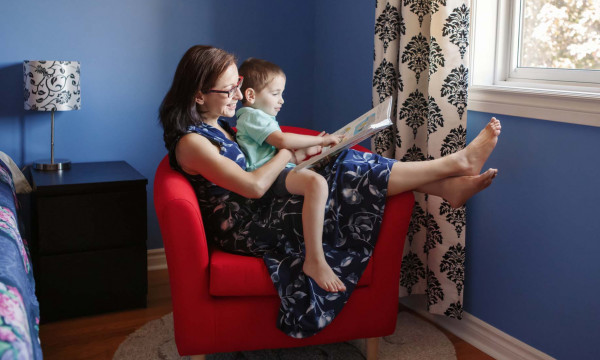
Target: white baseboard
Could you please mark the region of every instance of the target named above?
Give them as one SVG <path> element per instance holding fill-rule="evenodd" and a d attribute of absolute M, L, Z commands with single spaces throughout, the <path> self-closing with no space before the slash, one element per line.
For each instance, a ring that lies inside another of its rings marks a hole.
<path fill-rule="evenodd" d="M 554 358 L 538 350 L 503 332 L 472 315 L 466 312 L 463 313 L 463 319 L 459 320 L 440 315 L 435 315 L 426 311 L 426 301 L 424 295 L 414 295 L 401 298 L 400 303 L 413 310 L 494 358 L 498 360 L 515 360 L 519 359 L 528 360 L 554 360 Z"/>
<path fill-rule="evenodd" d="M 147 251 L 147 259 L 148 271 L 159 270 L 167 269 L 167 265 L 165 253 L 163 247 L 158 249 L 151 249 Z"/>

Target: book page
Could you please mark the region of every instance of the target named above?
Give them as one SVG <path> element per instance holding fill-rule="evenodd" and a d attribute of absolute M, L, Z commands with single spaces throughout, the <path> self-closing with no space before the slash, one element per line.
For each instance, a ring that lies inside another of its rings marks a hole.
<path fill-rule="evenodd" d="M 318 163 L 322 164 L 328 162 L 336 155 L 343 150 L 353 146 L 368 138 L 377 132 L 387 127 L 393 125 L 390 118 L 392 103 L 392 97 L 388 97 L 387 99 L 363 115 L 333 133 L 343 135 L 342 141 L 338 144 L 332 147 L 323 148 L 321 154 L 314 156 L 307 160 L 297 165 L 293 170 L 300 170 L 304 168 L 308 168 L 314 166 Z"/>

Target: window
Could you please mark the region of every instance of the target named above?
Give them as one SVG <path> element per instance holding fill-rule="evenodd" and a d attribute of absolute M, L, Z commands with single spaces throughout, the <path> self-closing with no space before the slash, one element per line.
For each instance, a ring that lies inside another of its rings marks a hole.
<path fill-rule="evenodd" d="M 507 80 L 521 79 L 575 82 L 582 86 L 593 85 L 600 85 L 600 0 L 518 0 L 513 2 L 512 21 L 514 27 L 512 32 L 510 73 Z"/>
<path fill-rule="evenodd" d="M 469 96 L 471 110 L 495 112 L 500 109 L 509 108 L 503 112 L 514 115 L 600 126 L 600 0 L 472 0 L 471 53 L 471 88 Z"/>

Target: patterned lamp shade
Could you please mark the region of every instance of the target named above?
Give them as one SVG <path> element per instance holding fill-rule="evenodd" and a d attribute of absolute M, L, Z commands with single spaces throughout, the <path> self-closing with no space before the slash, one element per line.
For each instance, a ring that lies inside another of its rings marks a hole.
<path fill-rule="evenodd" d="M 78 110 L 81 106 L 80 79 L 80 64 L 76 61 L 29 61 L 25 60 L 23 64 L 24 84 L 24 106 L 25 110 L 45 111 L 61 111 Z"/>
<path fill-rule="evenodd" d="M 38 170 L 53 171 L 69 169 L 71 162 L 67 159 L 54 159 L 54 111 L 80 110 L 81 104 L 80 79 L 80 64 L 76 61 L 24 61 L 23 65 L 24 87 L 24 110 L 45 111 L 51 111 L 51 159 L 45 159 L 34 162 L 34 168 Z"/>

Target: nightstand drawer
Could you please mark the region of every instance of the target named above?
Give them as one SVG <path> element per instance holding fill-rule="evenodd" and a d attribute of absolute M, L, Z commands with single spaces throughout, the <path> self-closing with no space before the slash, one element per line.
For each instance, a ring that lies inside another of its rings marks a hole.
<path fill-rule="evenodd" d="M 38 217 L 37 230 L 39 251 L 40 255 L 61 254 L 133 246 L 137 245 L 144 246 L 146 241 L 147 234 L 146 217 L 146 195 L 145 186 L 123 191 L 101 192 L 39 197 L 36 204 Z"/>
<path fill-rule="evenodd" d="M 146 261 L 147 257 L 145 247 L 132 247 L 127 248 L 62 255 L 45 256 L 39 257 L 39 267 L 36 271 L 40 281 L 38 285 L 38 295 L 41 313 L 41 321 L 45 322 L 72 317 L 146 306 L 147 282 Z"/>

